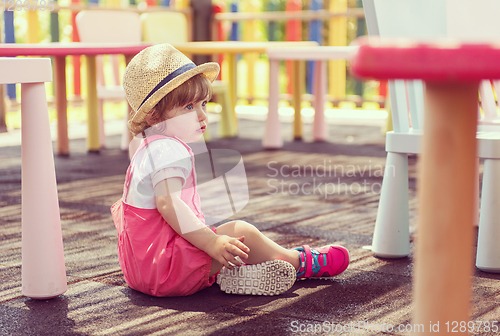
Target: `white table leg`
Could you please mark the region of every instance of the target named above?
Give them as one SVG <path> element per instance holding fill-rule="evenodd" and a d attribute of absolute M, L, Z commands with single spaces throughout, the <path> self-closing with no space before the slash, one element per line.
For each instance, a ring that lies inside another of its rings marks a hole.
<path fill-rule="evenodd" d="M 265 126 L 265 132 L 262 144 L 264 148 L 280 148 L 283 146 L 283 142 L 281 134 L 281 125 L 278 112 L 279 90 L 278 80 L 279 64 L 279 60 L 273 60 L 275 59 L 269 61 L 270 65 L 269 88 L 269 103 L 268 114 Z"/>
<path fill-rule="evenodd" d="M 41 299 L 55 297 L 65 292 L 67 288 L 62 237 L 53 153 L 49 124 L 45 87 L 45 83 L 21 84 L 22 138 L 22 293 L 28 297 Z"/>
<path fill-rule="evenodd" d="M 325 118 L 324 111 L 324 107 L 326 92 L 326 71 L 327 73 L 326 65 L 326 61 L 316 61 L 314 69 L 315 69 L 315 84 L 314 86 L 315 90 L 314 94 L 315 94 L 314 102 L 315 114 L 313 128 L 313 135 L 315 141 L 323 141 L 327 140 L 328 136 L 328 130 Z"/>

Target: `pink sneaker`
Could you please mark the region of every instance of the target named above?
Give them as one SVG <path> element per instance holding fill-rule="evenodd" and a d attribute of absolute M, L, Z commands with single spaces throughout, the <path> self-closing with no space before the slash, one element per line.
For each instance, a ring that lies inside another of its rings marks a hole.
<path fill-rule="evenodd" d="M 295 248 L 299 253 L 301 265 L 297 274 L 297 279 L 308 278 L 329 278 L 337 275 L 343 272 L 347 267 L 349 263 L 349 255 L 348 250 L 341 246 L 329 245 L 314 249 L 312 249 L 307 245 L 303 245 L 303 246 Z"/>

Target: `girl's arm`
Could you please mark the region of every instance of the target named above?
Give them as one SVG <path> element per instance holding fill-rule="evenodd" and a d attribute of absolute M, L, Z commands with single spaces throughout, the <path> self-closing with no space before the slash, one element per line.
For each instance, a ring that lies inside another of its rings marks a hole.
<path fill-rule="evenodd" d="M 214 259 L 228 268 L 232 268 L 229 262 L 238 266 L 242 264 L 234 257 L 238 256 L 243 259 L 248 258 L 249 248 L 243 244 L 244 237 L 234 238 L 224 235 L 217 235 L 203 223 L 199 220 L 186 203 L 180 199 L 182 184 L 182 179 L 178 177 L 173 177 L 165 180 L 159 183 L 155 186 L 155 193 L 156 205 L 158 210 L 169 225 L 181 236 L 195 246 L 208 254 Z"/>

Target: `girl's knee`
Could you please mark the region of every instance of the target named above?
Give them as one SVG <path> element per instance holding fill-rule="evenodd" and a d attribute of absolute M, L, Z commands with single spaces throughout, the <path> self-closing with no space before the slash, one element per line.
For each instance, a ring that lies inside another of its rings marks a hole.
<path fill-rule="evenodd" d="M 235 221 L 235 231 L 239 232 L 239 236 L 243 236 L 254 233 L 259 233 L 259 230 L 253 225 L 245 221 L 240 220 L 236 220 L 238 221 Z"/>
<path fill-rule="evenodd" d="M 238 220 L 226 223 L 217 228 L 217 234 L 225 234 L 231 236 L 237 237 L 244 236 L 249 236 L 247 235 L 258 233 L 259 231 L 255 226 L 245 221 Z"/>

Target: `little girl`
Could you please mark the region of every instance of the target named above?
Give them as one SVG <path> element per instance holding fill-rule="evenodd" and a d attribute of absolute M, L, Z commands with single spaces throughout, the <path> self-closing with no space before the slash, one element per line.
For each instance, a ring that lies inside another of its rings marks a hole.
<path fill-rule="evenodd" d="M 339 246 L 328 246 L 312 250 L 306 245 L 290 250 L 283 248 L 266 237 L 252 225 L 243 221 L 232 221 L 210 229 L 205 223 L 196 186 L 196 178 L 193 153 L 187 144 L 200 139 L 207 126 L 206 104 L 212 96 L 211 83 L 219 74 L 219 64 L 207 63 L 197 66 L 184 55 L 167 43 L 147 48 L 134 57 L 128 65 L 124 74 L 123 84 L 128 101 L 134 112 L 129 123 L 130 132 L 143 138 L 132 159 L 126 175 L 123 197 L 112 206 L 111 210 L 118 233 L 118 251 L 119 261 L 126 281 L 131 288 L 153 296 L 183 296 L 192 294 L 217 282 L 225 293 L 264 295 L 276 295 L 287 291 L 298 278 L 331 277 L 344 271 L 348 266 L 349 258 L 347 250 Z"/>

